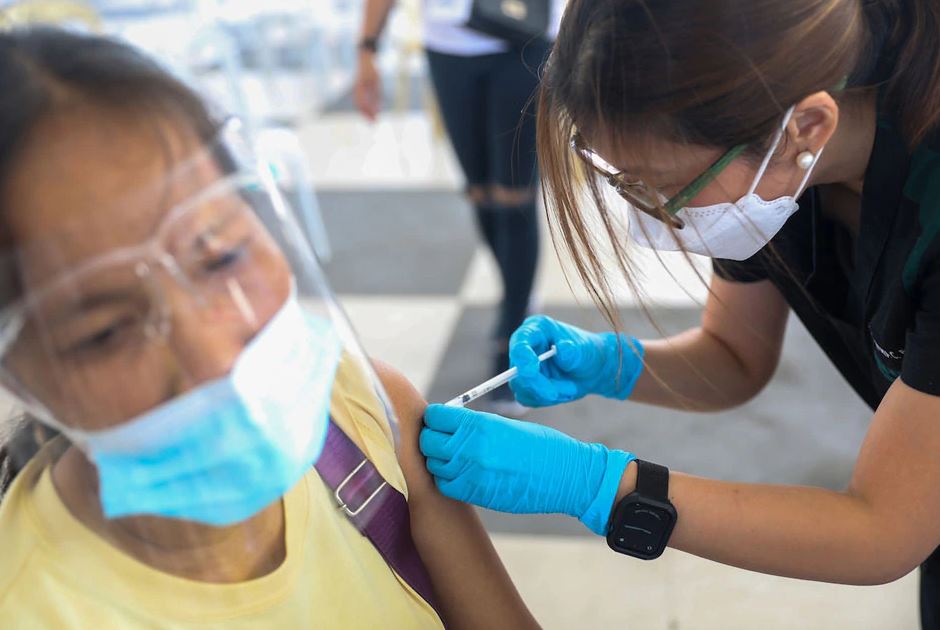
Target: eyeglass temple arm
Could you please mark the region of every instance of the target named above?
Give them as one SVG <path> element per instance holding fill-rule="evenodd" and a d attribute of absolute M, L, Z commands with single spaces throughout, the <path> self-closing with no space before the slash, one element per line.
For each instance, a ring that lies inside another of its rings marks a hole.
<path fill-rule="evenodd" d="M 694 198 L 709 184 L 735 159 L 747 148 L 748 144 L 741 144 L 733 147 L 716 160 L 709 168 L 673 197 L 665 205 L 665 210 L 671 216 L 675 214 Z"/>

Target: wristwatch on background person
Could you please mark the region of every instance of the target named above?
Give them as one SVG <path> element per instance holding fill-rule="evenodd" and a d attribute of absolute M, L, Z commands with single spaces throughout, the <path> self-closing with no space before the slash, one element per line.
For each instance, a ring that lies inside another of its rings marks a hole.
<path fill-rule="evenodd" d="M 377 53 L 378 43 L 378 37 L 364 37 L 359 41 L 358 48 L 361 51 L 367 51 L 373 53 Z"/>
<path fill-rule="evenodd" d="M 658 558 L 663 552 L 667 545 L 677 519 L 677 511 L 668 498 L 669 470 L 663 466 L 637 459 L 637 473 L 635 490 L 620 501 L 613 510 L 608 527 L 607 542 L 611 549 L 620 553 L 647 560 Z"/>

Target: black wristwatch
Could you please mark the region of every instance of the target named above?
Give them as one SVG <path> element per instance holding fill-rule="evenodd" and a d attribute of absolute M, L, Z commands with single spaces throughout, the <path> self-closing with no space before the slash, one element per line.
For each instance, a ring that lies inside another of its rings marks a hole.
<path fill-rule="evenodd" d="M 358 48 L 361 50 L 365 50 L 373 53 L 377 53 L 378 43 L 378 37 L 365 37 L 359 41 Z"/>
<path fill-rule="evenodd" d="M 651 560 L 659 557 L 666 547 L 677 519 L 677 511 L 668 498 L 669 471 L 666 467 L 637 459 L 637 478 L 635 491 L 623 498 L 613 510 L 608 527 L 607 542 L 614 551 L 642 559 Z"/>

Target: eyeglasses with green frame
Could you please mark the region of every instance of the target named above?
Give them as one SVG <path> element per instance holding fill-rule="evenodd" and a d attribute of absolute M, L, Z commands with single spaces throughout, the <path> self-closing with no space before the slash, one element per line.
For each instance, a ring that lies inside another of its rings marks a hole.
<path fill-rule="evenodd" d="M 682 229 L 685 224 L 675 215 L 708 185 L 735 159 L 747 148 L 747 144 L 736 145 L 723 154 L 709 167 L 675 195 L 667 199 L 660 193 L 639 180 L 632 181 L 627 179 L 626 174 L 612 166 L 586 145 L 581 135 L 576 132 L 572 137 L 570 142 L 573 150 L 592 170 L 604 178 L 617 192 L 620 196 L 638 210 L 660 221 L 668 220 L 675 229 Z"/>

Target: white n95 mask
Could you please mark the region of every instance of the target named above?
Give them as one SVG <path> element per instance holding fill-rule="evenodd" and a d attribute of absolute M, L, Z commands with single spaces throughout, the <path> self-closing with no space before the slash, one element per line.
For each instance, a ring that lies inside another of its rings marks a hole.
<path fill-rule="evenodd" d="M 629 210 L 629 234 L 640 246 L 661 251 L 684 251 L 709 257 L 741 261 L 751 257 L 766 245 L 798 209 L 797 199 L 805 187 L 822 151 L 816 153 L 794 195 L 780 197 L 769 201 L 761 199 L 755 192 L 781 139 L 794 110 L 791 106 L 784 117 L 746 195 L 735 203 L 725 202 L 702 207 L 683 207 L 674 216 L 685 224 L 681 229 L 673 229 L 665 223 L 639 211 L 631 206 Z"/>

